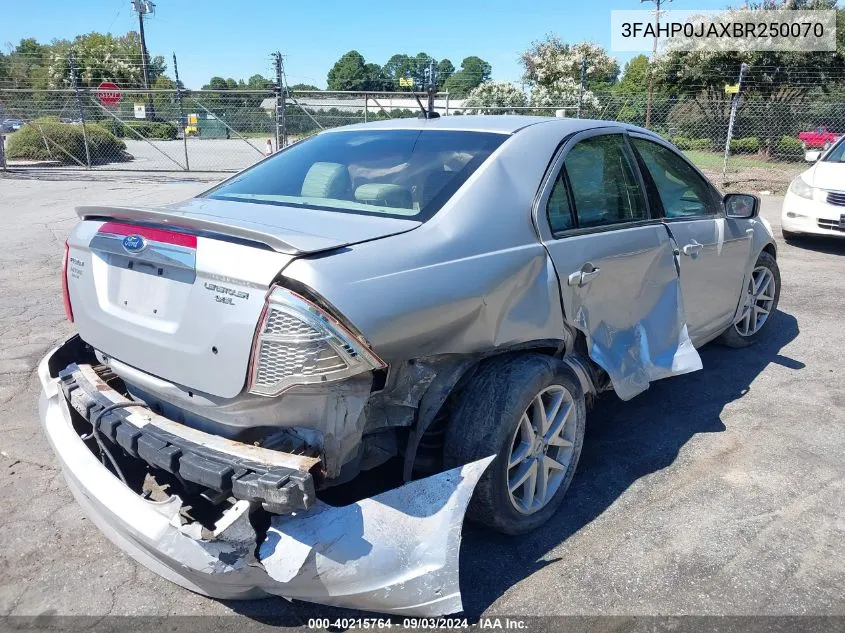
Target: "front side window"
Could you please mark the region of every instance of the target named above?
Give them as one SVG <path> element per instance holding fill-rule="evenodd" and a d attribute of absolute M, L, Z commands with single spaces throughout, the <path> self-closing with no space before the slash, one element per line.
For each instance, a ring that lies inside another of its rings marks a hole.
<path fill-rule="evenodd" d="M 645 200 L 631 160 L 625 148 L 623 136 L 616 134 L 591 137 L 577 143 L 567 154 L 564 163 L 571 187 L 578 227 L 587 228 L 641 220 L 646 218 Z"/>
<path fill-rule="evenodd" d="M 460 131 L 393 130 L 352 130 L 324 133 L 298 143 L 221 184 L 204 195 L 213 199 L 293 206 L 305 209 L 316 209 L 427 220 L 438 210 L 508 136 L 500 134 Z"/>
<path fill-rule="evenodd" d="M 664 210 L 665 218 L 680 218 L 712 215 L 714 211 L 712 191 L 708 185 L 691 166 L 669 149 L 657 143 L 635 137 L 630 140 L 642 159 L 655 185 Z"/>

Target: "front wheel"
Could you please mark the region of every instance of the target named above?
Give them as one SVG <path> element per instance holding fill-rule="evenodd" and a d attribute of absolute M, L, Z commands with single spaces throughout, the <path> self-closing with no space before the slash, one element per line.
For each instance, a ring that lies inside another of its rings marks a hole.
<path fill-rule="evenodd" d="M 772 255 L 765 251 L 760 254 L 741 298 L 741 307 L 739 319 L 719 337 L 719 341 L 729 347 L 740 348 L 754 344 L 760 337 L 768 324 L 777 307 L 779 300 L 781 282 L 779 268 L 775 259 Z"/>
<path fill-rule="evenodd" d="M 477 485 L 467 513 L 469 519 L 506 534 L 522 534 L 535 529 L 550 519 L 560 505 L 574 475 L 583 442 L 586 413 L 584 397 L 576 376 L 561 360 L 539 354 L 498 357 L 484 362 L 461 393 L 451 413 L 444 444 L 444 462 L 447 467 L 454 467 L 493 455 L 497 455 Z"/>

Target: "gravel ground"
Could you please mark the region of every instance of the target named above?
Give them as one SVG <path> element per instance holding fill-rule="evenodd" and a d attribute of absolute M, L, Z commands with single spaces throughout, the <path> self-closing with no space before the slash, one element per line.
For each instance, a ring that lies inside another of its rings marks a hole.
<path fill-rule="evenodd" d="M 845 282 L 845 242 L 814 241 L 788 246 L 779 241 L 783 287 L 780 308 L 763 342 L 749 350 L 731 350 L 708 345 L 702 352 L 704 371 L 663 381 L 627 404 L 604 396 L 589 417 L 583 456 L 566 502 L 552 523 L 532 535 L 510 539 L 467 526 L 462 553 L 462 579 L 467 615 L 620 614 L 768 614 L 845 614 L 845 464 L 845 389 L 839 375 L 845 338 L 841 320 Z M 8 300 L 0 307 L 0 323 L 8 344 L 0 359 L 0 583 L 0 614 L 154 615 L 242 613 L 259 620 L 273 615 L 290 624 L 305 624 L 308 617 L 345 612 L 275 599 L 250 602 L 221 602 L 195 595 L 156 576 L 119 551 L 85 518 L 68 491 L 38 424 L 36 363 L 50 347 L 73 331 L 62 314 L 59 271 L 63 240 L 75 221 L 72 208 L 79 203 L 164 203 L 188 197 L 207 187 L 208 183 L 146 180 L 52 181 L 0 178 L 0 197 L 5 228 L 0 237 L 0 278 Z M 778 230 L 779 198 L 764 198 L 763 214 Z"/>

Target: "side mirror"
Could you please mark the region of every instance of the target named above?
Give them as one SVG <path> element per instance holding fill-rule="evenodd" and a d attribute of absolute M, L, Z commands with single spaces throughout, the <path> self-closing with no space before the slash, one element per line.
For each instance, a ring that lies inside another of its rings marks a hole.
<path fill-rule="evenodd" d="M 726 216 L 732 218 L 747 219 L 757 217 L 759 212 L 760 200 L 757 196 L 749 194 L 730 193 L 725 195 L 723 200 Z"/>
<path fill-rule="evenodd" d="M 812 163 L 818 161 L 821 156 L 822 152 L 818 150 L 810 150 L 805 152 L 805 161 Z"/>

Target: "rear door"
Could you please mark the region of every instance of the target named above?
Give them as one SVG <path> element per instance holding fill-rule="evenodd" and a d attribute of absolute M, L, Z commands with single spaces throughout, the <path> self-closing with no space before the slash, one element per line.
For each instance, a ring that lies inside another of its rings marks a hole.
<path fill-rule="evenodd" d="M 565 316 L 568 322 L 585 334 L 591 358 L 607 372 L 618 395 L 626 400 L 646 389 L 651 381 L 700 369 L 701 361 L 688 336 L 681 294 L 675 243 L 660 218 L 650 212 L 636 161 L 621 130 L 605 128 L 578 134 L 567 140 L 552 165 L 535 207 L 535 219 L 540 235 L 557 271 Z"/>
<path fill-rule="evenodd" d="M 694 167 L 667 145 L 650 137 L 630 134 L 631 145 L 641 160 L 640 164 L 650 187 L 654 187 L 653 207 L 659 208 L 680 249 L 681 287 L 690 336 L 696 345 L 702 344 L 728 327 L 735 313 L 751 248 L 751 234 L 746 232 L 748 223 L 725 218 L 719 194 Z"/>

